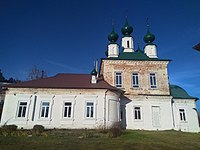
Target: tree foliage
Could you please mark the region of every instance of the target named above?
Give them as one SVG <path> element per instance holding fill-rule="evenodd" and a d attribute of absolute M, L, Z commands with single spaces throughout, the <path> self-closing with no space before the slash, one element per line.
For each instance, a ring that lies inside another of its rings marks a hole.
<path fill-rule="evenodd" d="M 4 77 L 2 71 L 1 73 L 1 68 L 0 70 L 0 82 L 4 82 L 6 79 Z"/>
<path fill-rule="evenodd" d="M 27 80 L 33 80 L 37 79 L 46 78 L 47 76 L 47 74 L 45 70 L 42 70 L 38 69 L 38 68 L 35 64 L 29 73 L 28 72 L 28 76 Z"/>
<path fill-rule="evenodd" d="M 17 83 L 22 81 L 15 79 L 12 77 L 11 77 L 8 79 L 5 78 L 1 70 L 0 68 L 0 82 L 11 83 Z"/>

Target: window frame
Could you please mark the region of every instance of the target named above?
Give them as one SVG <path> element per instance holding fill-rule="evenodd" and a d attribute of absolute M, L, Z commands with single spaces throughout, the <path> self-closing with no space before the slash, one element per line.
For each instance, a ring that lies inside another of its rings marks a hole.
<path fill-rule="evenodd" d="M 179 108 L 179 117 L 181 122 L 187 122 L 186 116 L 186 112 L 184 108 Z"/>
<path fill-rule="evenodd" d="M 22 119 L 22 118 L 26 118 L 27 117 L 27 112 L 28 112 L 28 102 L 27 101 L 20 101 L 18 102 L 18 106 L 17 106 L 17 113 L 16 113 L 16 116 L 17 118 L 21 118 Z M 26 103 L 25 107 L 23 107 L 24 105 L 21 105 L 20 103 Z M 22 106 L 22 110 L 21 110 L 21 113 L 19 112 L 20 111 L 20 106 Z M 24 108 L 25 108 L 25 112 L 24 112 Z M 19 114 L 21 115 L 19 116 Z M 24 113 L 25 113 L 25 114 Z M 23 114 L 24 114 L 24 115 Z"/>
<path fill-rule="evenodd" d="M 133 106 L 133 116 L 135 121 L 142 121 L 142 107 L 140 106 Z M 139 109 L 138 110 L 138 108 L 139 108 Z"/>
<path fill-rule="evenodd" d="M 73 103 L 70 101 L 64 101 L 63 106 L 63 110 L 62 115 L 63 113 L 63 119 L 71 119 L 73 114 Z M 65 116 L 65 112 L 66 110 L 65 109 L 67 108 L 67 116 Z M 71 103 L 71 105 L 64 105 L 67 103 Z M 69 107 L 70 109 L 70 118 L 69 115 Z"/>
<path fill-rule="evenodd" d="M 48 101 L 42 101 L 41 103 L 40 110 L 40 114 L 39 114 L 41 119 L 48 119 L 50 116 L 50 110 L 51 112 L 50 107 L 50 102 Z M 48 103 L 48 107 L 46 106 L 45 105 L 43 106 L 43 103 Z M 46 110 L 48 108 L 48 113 L 46 117 L 46 112 L 47 110 Z M 43 109 L 44 107 L 44 115 L 43 113 Z"/>
<path fill-rule="evenodd" d="M 86 101 L 85 106 L 85 118 L 88 119 L 93 119 L 97 118 L 95 117 L 96 113 L 95 108 L 96 110 L 95 105 L 96 105 L 94 101 Z M 87 104 L 92 103 L 92 106 L 91 106 Z M 87 115 L 89 114 L 89 116 Z M 89 110 L 89 113 L 88 112 Z"/>
<path fill-rule="evenodd" d="M 149 76 L 150 88 L 153 89 L 157 89 L 158 85 L 157 84 L 157 74 L 155 73 L 150 73 Z"/>
<path fill-rule="evenodd" d="M 139 88 L 140 87 L 139 82 L 139 73 L 137 72 L 132 72 L 132 77 L 131 75 L 132 79 L 132 88 Z M 134 83 L 134 81 L 136 81 L 137 84 Z M 134 79 L 135 79 L 135 80 L 134 80 Z"/>
<path fill-rule="evenodd" d="M 115 72 L 115 78 L 114 79 L 115 79 L 115 87 L 117 87 L 117 88 L 122 88 L 123 87 L 123 76 L 122 76 L 122 72 L 118 71 Z M 120 75 L 117 75 L 117 74 L 120 74 Z M 120 82 L 120 83 L 117 83 L 117 82 Z M 121 79 L 120 79 L 121 78 Z M 120 82 L 121 81 L 121 82 Z"/>

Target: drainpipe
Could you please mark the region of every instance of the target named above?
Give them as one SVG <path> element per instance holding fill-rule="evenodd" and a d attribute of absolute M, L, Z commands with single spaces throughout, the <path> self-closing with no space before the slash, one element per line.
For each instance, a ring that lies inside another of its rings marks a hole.
<path fill-rule="evenodd" d="M 29 115 L 30 107 L 32 100 L 31 100 L 33 95 L 31 95 L 29 101 L 28 109 L 27 114 L 26 125 L 28 123 L 29 119 Z"/>
<path fill-rule="evenodd" d="M 173 106 L 173 102 L 174 104 L 173 97 L 171 101 L 172 113 L 172 117 L 173 121 L 172 119 L 173 123 L 173 127 L 175 130 L 175 124 L 174 116 L 174 112 L 173 108 L 174 110 Z"/>
<path fill-rule="evenodd" d="M 52 114 L 54 102 L 55 94 L 52 98 L 52 101 L 50 113 L 50 123 L 52 120 Z"/>
<path fill-rule="evenodd" d="M 106 98 L 108 90 L 105 91 L 104 100 L 104 119 L 103 117 L 104 121 L 103 119 L 104 124 L 104 128 L 106 128 Z"/>

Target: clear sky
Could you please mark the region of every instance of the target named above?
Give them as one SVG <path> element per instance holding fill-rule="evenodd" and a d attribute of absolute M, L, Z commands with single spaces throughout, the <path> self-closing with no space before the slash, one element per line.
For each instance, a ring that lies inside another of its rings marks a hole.
<path fill-rule="evenodd" d="M 121 43 L 120 39 L 122 35 L 120 31 L 125 22 L 125 16 L 128 16 L 129 23 L 133 26 L 133 36 L 135 40 L 135 46 L 139 41 L 141 49 L 144 46 L 143 37 L 146 33 L 146 18 L 149 17 L 150 28 L 151 32 L 155 35 L 158 53 L 159 58 L 168 59 L 172 60 L 169 65 L 169 78 L 171 84 L 176 84 L 184 88 L 192 96 L 200 97 L 200 52 L 192 49 L 193 46 L 200 42 L 200 0 L 169 0 L 165 1 L 157 0 L 67 0 L 0 0 L 0 68 L 6 78 L 12 77 L 16 79 L 26 80 L 28 73 L 35 64 L 40 69 L 45 69 L 49 77 L 58 73 L 90 73 L 93 68 L 93 60 L 105 57 L 104 53 L 107 48 L 108 41 L 107 36 L 111 31 L 112 21 L 114 18 L 115 30 L 120 36 L 118 43 Z M 200 109 L 200 102 L 198 102 L 198 109 Z"/>

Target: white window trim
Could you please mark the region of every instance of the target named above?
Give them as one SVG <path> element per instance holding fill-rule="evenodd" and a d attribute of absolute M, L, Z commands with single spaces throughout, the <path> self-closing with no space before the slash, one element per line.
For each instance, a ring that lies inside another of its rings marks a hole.
<path fill-rule="evenodd" d="M 51 102 L 47 100 L 43 100 L 43 101 L 42 100 L 40 106 L 39 119 L 44 120 L 49 120 L 50 119 L 51 109 Z M 44 103 L 44 102 L 48 102 L 49 104 L 49 106 L 48 117 L 41 117 L 42 111 L 42 103 Z"/>
<path fill-rule="evenodd" d="M 65 119 L 69 120 L 73 119 L 73 114 L 74 116 L 73 112 L 73 108 L 74 104 L 72 101 L 66 100 L 64 101 L 63 102 L 62 116 L 62 120 L 63 118 L 65 121 Z M 71 117 L 64 117 L 65 105 L 65 103 L 71 103 Z"/>
<path fill-rule="evenodd" d="M 138 72 L 132 72 L 131 77 L 131 82 L 132 80 L 131 85 L 131 87 L 134 89 L 139 89 L 140 87 L 140 81 L 139 77 L 140 79 L 139 74 Z M 133 74 L 137 74 L 138 76 L 138 87 L 134 87 L 133 84 Z"/>
<path fill-rule="evenodd" d="M 18 102 L 16 114 L 16 119 L 26 120 L 24 119 L 26 119 L 28 114 L 27 115 L 28 111 L 28 108 L 29 104 L 27 100 L 19 100 Z M 22 102 L 26 102 L 27 104 L 26 103 L 26 108 L 25 117 L 18 117 L 19 109 L 20 103 Z"/>
<path fill-rule="evenodd" d="M 179 108 L 178 110 L 178 114 L 180 122 L 183 123 L 187 123 L 187 119 L 186 110 L 185 108 Z M 181 120 L 180 114 L 181 114 L 180 110 L 184 110 L 185 120 Z"/>
<path fill-rule="evenodd" d="M 150 89 L 158 89 L 158 84 L 157 73 L 153 72 L 150 72 L 149 75 L 149 81 Z M 155 78 L 156 82 L 155 81 L 156 85 L 155 86 L 157 87 L 152 87 L 151 82 L 151 74 L 155 74 Z"/>
<path fill-rule="evenodd" d="M 84 118 L 88 120 L 92 120 L 96 119 L 96 106 L 97 108 L 96 104 L 97 105 L 95 101 L 93 100 L 88 100 L 86 101 L 85 102 L 85 109 Z M 87 103 L 93 103 L 93 117 L 87 117 Z"/>
<path fill-rule="evenodd" d="M 123 75 L 122 71 L 115 71 L 114 74 L 114 84 L 116 88 L 124 88 L 123 87 Z M 119 87 L 116 85 L 120 85 L 120 84 L 116 84 L 116 75 L 117 73 L 121 73 L 121 82 L 121 86 Z"/>
<path fill-rule="evenodd" d="M 139 122 L 143 121 L 143 111 L 142 106 L 138 105 L 134 105 L 133 108 L 133 118 L 134 122 Z M 138 119 L 135 119 L 135 108 L 138 107 L 140 108 L 140 117 L 142 118 Z"/>

